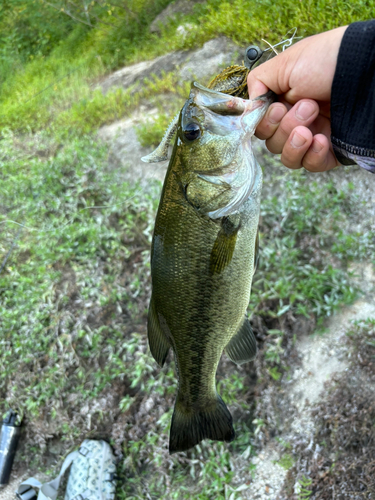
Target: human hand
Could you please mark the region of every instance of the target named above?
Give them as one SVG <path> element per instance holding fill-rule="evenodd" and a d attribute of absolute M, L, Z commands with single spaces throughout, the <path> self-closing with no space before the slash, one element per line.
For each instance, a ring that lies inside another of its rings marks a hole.
<path fill-rule="evenodd" d="M 274 154 L 281 153 L 281 160 L 284 165 L 292 169 L 304 167 L 308 170 L 316 172 L 332 169 L 339 164 L 333 152 L 330 137 L 330 101 L 332 84 L 337 62 L 337 58 L 342 38 L 347 27 L 342 27 L 302 40 L 250 72 L 247 80 L 250 98 L 254 98 L 265 93 L 270 89 L 279 95 L 279 101 L 270 106 L 265 116 L 256 129 L 256 136 L 261 139 L 266 139 L 267 148 Z"/>

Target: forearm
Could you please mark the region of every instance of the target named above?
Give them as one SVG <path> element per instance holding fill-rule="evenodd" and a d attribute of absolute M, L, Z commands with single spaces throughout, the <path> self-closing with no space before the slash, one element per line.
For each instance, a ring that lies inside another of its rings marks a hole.
<path fill-rule="evenodd" d="M 336 70 L 332 86 L 331 105 L 331 120 L 332 132 L 331 139 L 336 157 L 343 165 L 356 163 L 370 172 L 375 173 L 375 20 L 353 24 L 348 27 L 343 37 L 339 52 Z"/>

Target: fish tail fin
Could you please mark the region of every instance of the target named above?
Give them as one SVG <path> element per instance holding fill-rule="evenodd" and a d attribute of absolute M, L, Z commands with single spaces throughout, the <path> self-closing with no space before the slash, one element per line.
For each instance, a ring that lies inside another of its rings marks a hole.
<path fill-rule="evenodd" d="M 177 399 L 172 418 L 170 434 L 169 451 L 171 453 L 188 450 L 206 438 L 218 441 L 224 441 L 229 442 L 233 440 L 235 436 L 231 414 L 223 401 L 219 395 L 215 395 L 212 403 L 206 405 L 200 409 L 187 408 Z"/>

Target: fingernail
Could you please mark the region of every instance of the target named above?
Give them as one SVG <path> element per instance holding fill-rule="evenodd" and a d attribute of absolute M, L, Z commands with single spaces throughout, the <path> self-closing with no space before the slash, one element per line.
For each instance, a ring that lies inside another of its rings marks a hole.
<path fill-rule="evenodd" d="M 319 142 L 315 140 L 312 145 L 312 151 L 317 152 L 315 153 L 319 153 L 323 148 L 323 147 L 320 142 Z"/>
<path fill-rule="evenodd" d="M 306 143 L 306 139 L 302 136 L 299 134 L 295 132 L 293 136 L 291 141 L 291 145 L 296 148 L 300 148 L 301 147 Z"/>
<path fill-rule="evenodd" d="M 268 118 L 270 123 L 275 124 L 279 123 L 283 117 L 285 113 L 285 109 L 283 107 L 279 106 L 274 106 L 276 107 L 271 108 L 269 113 L 269 117 Z"/>
<path fill-rule="evenodd" d="M 295 115 L 299 120 L 303 120 L 304 121 L 310 118 L 313 113 L 314 113 L 315 109 L 315 107 L 313 103 L 304 101 L 306 102 L 301 102 L 296 110 Z"/>

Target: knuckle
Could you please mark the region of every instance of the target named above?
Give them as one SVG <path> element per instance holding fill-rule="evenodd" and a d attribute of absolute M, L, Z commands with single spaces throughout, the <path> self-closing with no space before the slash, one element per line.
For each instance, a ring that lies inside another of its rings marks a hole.
<path fill-rule="evenodd" d="M 293 124 L 290 119 L 289 112 L 281 121 L 279 126 L 278 128 L 278 132 L 283 136 L 288 137 L 292 131 L 294 127 L 293 128 Z"/>
<path fill-rule="evenodd" d="M 307 153 L 304 158 L 302 162 L 303 167 L 307 170 L 313 172 L 320 171 L 324 171 L 326 168 L 327 159 L 325 155 L 322 159 L 322 157 L 315 153 L 314 156 L 311 154 Z"/>
<path fill-rule="evenodd" d="M 282 145 L 281 145 L 277 142 L 275 140 L 269 139 L 270 140 L 266 140 L 266 146 L 271 153 L 276 154 L 280 154 L 282 151 Z"/>
<path fill-rule="evenodd" d="M 291 169 L 298 169 L 302 167 L 301 162 L 301 155 L 296 154 L 296 152 L 291 150 L 287 147 L 286 146 L 283 150 L 281 158 L 282 163 L 287 167 Z"/>

